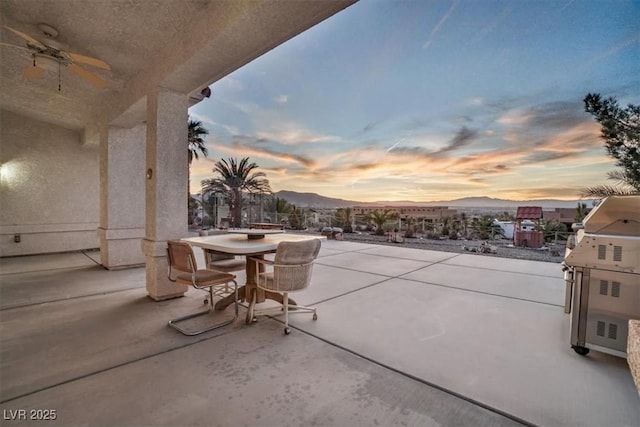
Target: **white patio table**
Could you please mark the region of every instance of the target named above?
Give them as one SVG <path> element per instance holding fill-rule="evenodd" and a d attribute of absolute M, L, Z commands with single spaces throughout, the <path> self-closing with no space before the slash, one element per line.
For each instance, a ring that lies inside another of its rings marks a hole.
<path fill-rule="evenodd" d="M 250 229 L 229 230 L 229 234 L 184 238 L 180 240 L 193 246 L 211 250 L 225 254 L 249 256 L 261 258 L 266 254 L 275 252 L 279 243 L 283 241 L 302 241 L 314 239 L 327 240 L 324 236 L 283 233 L 282 230 Z M 246 284 L 238 289 L 238 295 L 239 301 L 252 301 L 251 294 L 256 291 L 256 303 L 261 303 L 268 299 L 283 303 L 282 294 L 270 292 L 257 288 L 256 279 L 258 272 L 263 271 L 263 265 L 257 266 L 255 262 L 246 262 Z M 223 310 L 234 301 L 234 295 L 230 294 L 217 302 L 215 306 L 215 310 Z M 254 311 L 252 306 L 248 308 L 246 322 L 250 323 L 254 320 L 248 315 Z M 289 298 L 291 305 L 296 303 Z"/>

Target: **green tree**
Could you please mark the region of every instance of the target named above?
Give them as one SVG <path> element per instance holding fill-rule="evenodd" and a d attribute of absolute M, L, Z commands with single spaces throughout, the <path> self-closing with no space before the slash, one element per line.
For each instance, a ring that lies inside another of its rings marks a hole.
<path fill-rule="evenodd" d="M 291 205 L 291 210 L 288 217 L 289 221 L 289 225 L 292 229 L 297 230 L 302 229 L 303 221 L 303 215 L 305 214 L 294 205 Z"/>
<path fill-rule="evenodd" d="M 553 240 L 558 237 L 560 233 L 566 233 L 567 229 L 565 224 L 559 222 L 554 220 L 552 221 L 546 221 L 542 220 L 536 227 L 536 231 L 542 231 L 545 242 L 549 242 Z"/>
<path fill-rule="evenodd" d="M 501 227 L 495 224 L 492 215 L 483 215 L 479 218 L 475 219 L 472 223 L 473 232 L 474 236 L 479 239 L 486 240 L 494 237 L 498 235 L 504 235 Z"/>
<path fill-rule="evenodd" d="M 335 219 L 337 224 L 339 224 L 345 233 L 352 233 L 353 231 L 352 223 L 353 215 L 353 211 L 351 207 L 346 207 L 344 208 L 339 208 L 336 212 Z"/>
<path fill-rule="evenodd" d="M 601 185 L 583 189 L 580 194 L 581 197 L 603 198 L 612 195 L 621 195 L 640 194 L 640 107 L 630 104 L 625 108 L 621 108 L 613 96 L 603 100 L 600 95 L 589 93 L 584 99 L 585 111 L 593 115 L 601 126 L 601 136 L 604 140 L 607 153 L 616 160 L 618 169 L 608 173 L 608 178 L 617 182 L 612 185 Z"/>
<path fill-rule="evenodd" d="M 376 210 L 373 211 L 367 215 L 367 219 L 377 225 L 376 235 L 383 235 L 385 230 L 384 229 L 385 224 L 389 221 L 396 219 L 396 214 L 389 209 L 385 209 L 384 211 Z"/>
<path fill-rule="evenodd" d="M 231 227 L 240 227 L 242 220 L 243 196 L 243 191 L 251 191 L 267 193 L 271 193 L 269 183 L 264 172 L 256 172 L 258 165 L 250 161 L 247 156 L 239 161 L 235 158 L 223 159 L 216 162 L 213 171 L 219 176 L 212 178 L 203 180 L 202 185 L 205 193 L 214 192 L 219 192 L 226 195 L 226 200 L 230 208 L 232 220 Z"/>
<path fill-rule="evenodd" d="M 458 239 L 458 233 L 463 232 L 466 238 L 467 224 L 467 217 L 465 213 L 461 213 L 460 215 L 454 214 L 450 221 L 450 227 L 451 229 L 449 234 L 450 238 Z"/>
<path fill-rule="evenodd" d="M 415 218 L 411 217 L 407 217 L 406 220 L 406 226 L 407 228 L 404 234 L 404 237 L 409 238 L 413 238 L 415 237 L 416 227 L 416 222 Z"/>
<path fill-rule="evenodd" d="M 450 228 L 452 221 L 451 217 L 446 217 L 442 218 L 442 222 L 441 235 L 444 236 L 449 236 L 450 232 Z"/>
<path fill-rule="evenodd" d="M 497 219 L 500 221 L 513 221 L 515 220 L 515 216 L 507 211 L 503 211 L 502 213 L 498 215 Z"/>
<path fill-rule="evenodd" d="M 460 222 L 463 233 L 463 238 L 466 238 L 468 234 L 468 226 L 469 220 L 465 212 L 460 213 Z"/>
<path fill-rule="evenodd" d="M 189 194 L 188 199 L 188 211 L 189 219 L 188 224 L 192 224 L 194 220 L 198 215 L 198 209 L 200 205 L 200 202 L 195 198 Z"/>
<path fill-rule="evenodd" d="M 270 196 L 265 202 L 265 211 L 272 215 L 272 220 L 279 223 L 282 218 L 287 218 L 292 211 L 293 207 L 286 199 L 275 196 Z"/>
<path fill-rule="evenodd" d="M 587 204 L 585 203 L 578 203 L 576 210 L 576 214 L 574 219 L 576 223 L 582 222 L 582 221 L 587 214 L 588 212 Z"/>

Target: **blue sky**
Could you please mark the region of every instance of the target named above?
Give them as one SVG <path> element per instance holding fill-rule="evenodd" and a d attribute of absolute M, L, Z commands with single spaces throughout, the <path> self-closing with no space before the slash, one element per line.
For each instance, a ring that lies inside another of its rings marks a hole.
<path fill-rule="evenodd" d="M 191 108 L 190 117 L 202 120 L 210 134 L 207 139 L 208 159 L 195 161 L 191 169 L 192 192 L 198 192 L 201 179 L 212 177 L 213 161 L 230 157 L 250 157 L 266 174 L 274 191 L 290 190 L 360 201 L 399 200 L 430 201 L 479 196 L 524 200 L 543 198 L 576 199 L 581 188 L 606 182 L 606 172 L 615 168 L 614 161 L 605 154 L 597 122 L 584 111 L 582 100 L 589 91 L 616 97 L 622 105 L 640 102 L 640 1 L 605 0 L 541 1 L 438 0 L 404 1 L 362 0 L 211 85 L 212 97 Z"/>

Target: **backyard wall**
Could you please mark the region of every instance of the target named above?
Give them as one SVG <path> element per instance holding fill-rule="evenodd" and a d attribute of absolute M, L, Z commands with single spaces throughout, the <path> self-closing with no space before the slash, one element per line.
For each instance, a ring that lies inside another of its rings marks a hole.
<path fill-rule="evenodd" d="M 99 224 L 100 182 L 99 169 L 99 144 L 83 144 L 80 132 L 60 127 L 11 112 L 2 109 L 0 118 L 0 256 L 8 256 L 69 251 L 96 248 L 100 247 L 96 230 Z M 20 243 L 15 242 L 16 233 L 20 235 Z"/>

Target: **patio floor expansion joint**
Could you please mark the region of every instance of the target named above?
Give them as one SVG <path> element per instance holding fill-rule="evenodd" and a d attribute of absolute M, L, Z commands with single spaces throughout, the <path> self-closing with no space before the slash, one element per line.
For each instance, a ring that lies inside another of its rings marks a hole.
<path fill-rule="evenodd" d="M 53 303 L 57 303 L 81 299 L 91 297 L 102 296 L 144 288 L 144 286 L 137 286 L 135 287 L 118 289 L 96 293 L 90 294 L 80 295 L 72 297 L 62 298 L 49 300 L 30 303 L 21 304 L 17 305 L 4 307 L 0 307 L 0 312 L 5 311 L 29 307 Z"/>
<path fill-rule="evenodd" d="M 556 276 L 552 276 L 543 274 L 528 273 L 517 271 L 505 270 L 494 268 L 485 267 L 479 266 L 465 266 L 454 264 L 445 264 L 449 266 L 470 269 L 476 269 L 490 271 L 506 272 L 516 274 L 531 276 L 535 276 L 549 278 L 557 278 Z M 558 264 L 559 269 L 560 271 L 560 264 Z M 532 261 L 535 262 L 542 262 L 540 261 Z"/>
<path fill-rule="evenodd" d="M 564 304 L 556 304 L 540 301 L 532 300 L 524 298 L 517 297 L 504 295 L 482 291 L 472 289 L 441 284 L 430 282 L 426 282 L 415 279 L 401 277 L 397 277 L 403 280 L 405 280 L 422 284 L 464 291 L 491 296 L 534 303 L 538 304 L 547 305 L 555 307 L 564 307 Z"/>

